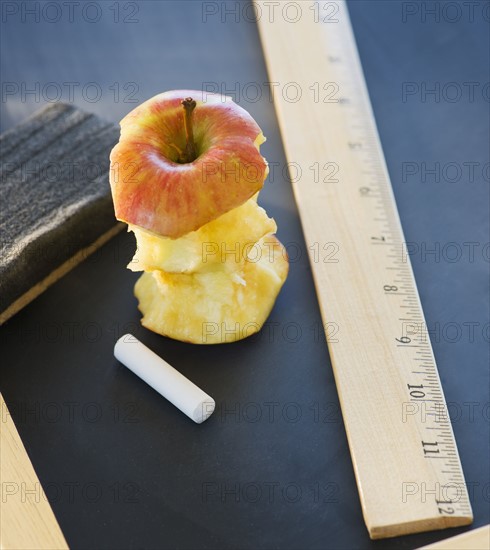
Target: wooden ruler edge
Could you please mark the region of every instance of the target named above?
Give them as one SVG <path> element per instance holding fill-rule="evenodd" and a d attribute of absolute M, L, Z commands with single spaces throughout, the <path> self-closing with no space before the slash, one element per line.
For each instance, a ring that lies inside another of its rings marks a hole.
<path fill-rule="evenodd" d="M 42 493 L 42 487 L 10 414 L 2 395 L 0 393 L 0 476 L 1 498 L 0 505 L 1 509 L 0 518 L 0 549 L 5 550 L 19 550 L 35 548 L 41 550 L 63 550 L 69 548 L 48 501 Z M 35 486 L 37 495 L 28 494 Z M 13 491 L 8 491 L 9 486 Z"/>
<path fill-rule="evenodd" d="M 490 525 L 486 525 L 481 527 L 456 535 L 419 548 L 418 550 L 488 550 L 490 547 Z"/>

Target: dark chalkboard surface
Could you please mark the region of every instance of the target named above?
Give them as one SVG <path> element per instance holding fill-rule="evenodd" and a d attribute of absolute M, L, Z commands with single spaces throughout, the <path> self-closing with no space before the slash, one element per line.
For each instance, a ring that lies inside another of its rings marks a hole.
<path fill-rule="evenodd" d="M 218 347 L 197 347 L 162 338 L 141 328 L 132 289 L 137 276 L 124 268 L 135 248 L 131 234 L 120 234 L 1 327 L 2 365 L 0 387 L 70 547 L 77 548 L 415 548 L 462 531 L 442 531 L 383 541 L 370 542 L 363 522 L 353 472 L 296 207 L 292 194 L 257 31 L 248 3 L 222 2 L 91 2 L 91 7 L 62 7 L 58 13 L 50 2 L 2 2 L 1 57 L 1 129 L 6 130 L 48 101 L 65 100 L 115 123 L 138 103 L 161 91 L 176 88 L 216 89 L 230 94 L 257 119 L 269 141 L 262 147 L 272 169 L 261 196 L 262 203 L 279 225 L 278 237 L 287 245 L 292 259 L 290 275 L 264 330 L 249 340 Z M 485 2 L 457 11 L 453 2 L 437 2 L 433 16 L 423 3 L 352 1 L 348 3 L 407 241 L 439 368 L 470 493 L 477 527 L 489 522 L 488 228 L 488 94 L 489 32 Z M 215 398 L 218 409 L 204 425 L 195 425 L 114 360 L 111 349 L 118 336 L 130 331 Z M 30 16 L 25 6 L 39 5 L 39 13 Z M 306 18 L 310 3 L 298 2 Z"/>

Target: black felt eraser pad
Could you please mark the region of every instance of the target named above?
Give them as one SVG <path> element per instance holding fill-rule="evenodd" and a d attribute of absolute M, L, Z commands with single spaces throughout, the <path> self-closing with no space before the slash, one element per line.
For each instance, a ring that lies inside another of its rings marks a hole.
<path fill-rule="evenodd" d="M 4 322 L 82 259 L 88 252 L 93 250 L 123 227 L 115 220 L 109 184 L 109 155 L 119 136 L 118 127 L 71 105 L 57 103 L 40 110 L 29 119 L 0 136 L 0 239 L 2 251 L 0 263 L 0 324 Z"/>

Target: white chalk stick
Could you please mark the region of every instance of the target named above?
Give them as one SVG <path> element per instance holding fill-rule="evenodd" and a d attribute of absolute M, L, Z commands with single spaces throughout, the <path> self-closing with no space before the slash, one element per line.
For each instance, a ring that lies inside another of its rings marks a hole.
<path fill-rule="evenodd" d="M 215 408 L 215 400 L 207 394 L 133 336 L 127 333 L 117 341 L 114 348 L 114 354 L 117 359 L 195 422 L 202 423 L 212 414 Z"/>

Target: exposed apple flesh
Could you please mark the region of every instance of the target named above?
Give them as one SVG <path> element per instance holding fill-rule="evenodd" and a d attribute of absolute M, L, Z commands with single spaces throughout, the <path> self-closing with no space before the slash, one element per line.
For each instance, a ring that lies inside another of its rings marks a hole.
<path fill-rule="evenodd" d="M 116 216 L 120 220 L 162 236 L 177 238 L 197 229 L 247 201 L 262 188 L 267 172 L 267 163 L 258 150 L 265 139 L 259 127 L 251 116 L 228 97 L 220 95 L 189 90 L 160 93 L 136 108 L 122 120 L 120 141 L 111 152 L 110 180 Z"/>
<path fill-rule="evenodd" d="M 207 344 L 235 341 L 257 332 L 263 325 L 287 276 L 288 261 L 285 249 L 273 235 L 278 227 L 257 204 L 257 196 L 267 175 L 268 167 L 258 148 L 265 140 L 259 127 L 248 113 L 224 96 L 185 90 L 160 94 L 135 109 L 122 120 L 120 140 L 111 153 L 110 183 L 117 218 L 128 223 L 137 240 L 137 252 L 128 267 L 134 271 L 145 271 L 134 287 L 143 316 L 142 324 L 157 333 L 192 343 Z"/>
<path fill-rule="evenodd" d="M 142 275 L 135 285 L 135 294 L 139 301 L 139 308 L 143 314 L 142 324 L 150 330 L 169 337 L 196 344 L 211 344 L 231 342 L 247 337 L 260 330 L 267 318 L 275 302 L 277 295 L 287 276 L 289 266 L 285 249 L 274 236 L 266 236 L 258 242 L 240 268 L 232 273 L 227 272 L 216 265 L 215 270 L 203 273 L 175 274 L 159 271 L 147 272 Z"/>
<path fill-rule="evenodd" d="M 256 196 L 242 205 L 226 213 L 196 230 L 176 239 L 159 236 L 134 226 L 129 226 L 136 236 L 137 244 L 137 250 L 132 260 L 127 267 L 133 271 L 143 271 L 162 270 L 167 272 L 178 273 L 203 272 L 212 270 L 218 263 L 223 264 L 223 269 L 230 270 L 237 269 L 246 257 L 249 250 L 265 235 L 275 233 L 277 229 L 276 224 L 256 202 Z"/>

